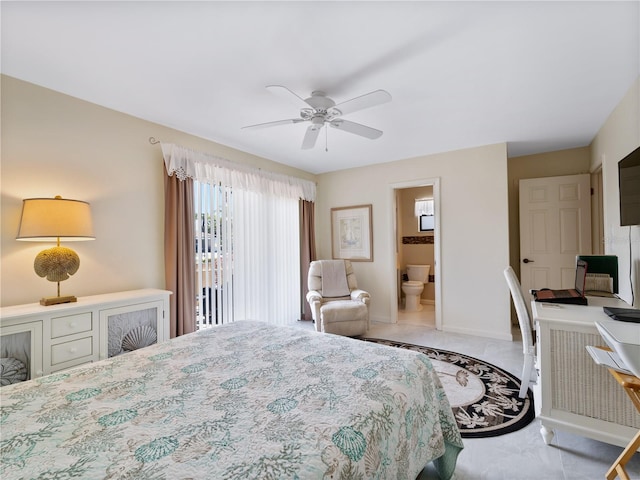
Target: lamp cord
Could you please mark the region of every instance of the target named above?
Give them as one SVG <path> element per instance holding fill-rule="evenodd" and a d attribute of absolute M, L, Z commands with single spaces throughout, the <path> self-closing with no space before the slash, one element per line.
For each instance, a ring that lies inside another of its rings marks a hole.
<path fill-rule="evenodd" d="M 59 298 L 61 296 L 60 293 L 60 281 L 57 281 L 57 297 Z M 60 247 L 60 237 L 57 237 L 57 247 Z"/>

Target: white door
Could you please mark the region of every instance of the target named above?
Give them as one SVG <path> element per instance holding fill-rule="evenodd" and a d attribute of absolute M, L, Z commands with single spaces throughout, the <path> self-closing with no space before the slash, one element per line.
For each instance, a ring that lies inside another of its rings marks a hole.
<path fill-rule="evenodd" d="M 591 254 L 590 174 L 519 180 L 520 235 L 520 257 L 521 283 L 523 290 L 546 288 L 573 288 L 575 283 L 575 272 L 576 254 Z"/>

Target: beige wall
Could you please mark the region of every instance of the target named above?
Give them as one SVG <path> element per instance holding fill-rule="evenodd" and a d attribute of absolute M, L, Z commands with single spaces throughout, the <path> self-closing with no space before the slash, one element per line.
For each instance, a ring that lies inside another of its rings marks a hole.
<path fill-rule="evenodd" d="M 1 240 L 0 289 L 2 306 L 36 301 L 40 297 L 54 294 L 55 285 L 36 276 L 32 267 L 36 253 L 49 245 L 18 242 L 16 238 L 22 198 L 59 195 L 91 202 L 97 240 L 70 245 L 80 254 L 81 266 L 78 273 L 62 284 L 63 294 L 85 295 L 145 287 L 164 287 L 163 258 L 163 186 L 162 157 L 159 146 L 149 145 L 150 136 L 277 172 L 314 180 L 315 176 L 205 140 L 4 76 L 2 76 L 1 161 Z M 514 244 L 513 231 L 518 231 L 513 186 L 518 178 L 569 174 L 590 170 L 584 166 L 584 148 L 506 160 L 506 144 L 498 144 L 319 175 L 316 221 L 319 258 L 331 258 L 330 207 L 373 204 L 374 262 L 356 262 L 355 269 L 362 287 L 372 291 L 372 320 L 390 321 L 395 307 L 395 246 L 393 185 L 422 178 L 440 180 L 441 201 L 442 315 L 444 330 L 510 339 L 509 298 L 502 274 Z M 607 252 L 620 255 L 621 272 L 630 267 L 628 234 L 632 237 L 635 295 L 638 299 L 638 275 L 640 260 L 640 227 L 620 228 L 617 198 L 617 161 L 640 144 L 640 85 L 638 80 L 598 133 L 591 146 L 590 169 L 603 163 Z M 622 292 L 630 299 L 630 280 L 622 277 Z"/>
<path fill-rule="evenodd" d="M 510 265 L 514 268 L 519 278 L 520 272 L 520 235 L 519 212 L 519 180 L 524 179 L 549 177 L 589 173 L 590 161 L 590 147 L 578 148 L 532 155 L 510 158 L 508 160 L 509 220 Z"/>
<path fill-rule="evenodd" d="M 147 139 L 152 136 L 165 142 L 174 143 L 273 171 L 314 180 L 313 175 L 171 129 L 126 115 L 6 76 L 2 76 L 1 91 L 1 163 L 1 244 L 0 289 L 2 306 L 35 302 L 43 296 L 55 296 L 56 285 L 37 276 L 33 269 L 33 261 L 37 253 L 51 245 L 44 243 L 20 242 L 15 240 L 23 198 L 60 196 L 91 202 L 96 241 L 68 243 L 79 254 L 81 262 L 79 272 L 61 284 L 62 294 L 87 295 L 147 287 L 164 288 L 163 234 L 164 224 L 163 160 L 159 145 L 151 145 Z"/>
<path fill-rule="evenodd" d="M 634 83 L 599 131 L 591 144 L 591 166 L 592 170 L 602 167 L 604 193 L 603 197 L 605 253 L 617 255 L 619 260 L 620 278 L 620 296 L 629 303 L 635 298 L 635 307 L 639 306 L 640 286 L 640 226 L 620 227 L 618 191 L 618 161 L 640 145 L 640 76 Z"/>
<path fill-rule="evenodd" d="M 507 339 L 511 338 L 509 315 L 509 295 L 502 272 L 508 261 L 508 209 L 506 144 L 498 144 L 427 156 L 318 175 L 318 197 L 316 207 L 317 242 L 319 258 L 331 258 L 330 229 L 330 208 L 372 203 L 374 262 L 356 262 L 354 266 L 360 285 L 372 293 L 371 316 L 373 321 L 388 322 L 392 320 L 396 306 L 396 271 L 394 218 L 395 202 L 394 185 L 417 180 L 440 178 L 440 188 L 442 324 L 444 330 Z"/>

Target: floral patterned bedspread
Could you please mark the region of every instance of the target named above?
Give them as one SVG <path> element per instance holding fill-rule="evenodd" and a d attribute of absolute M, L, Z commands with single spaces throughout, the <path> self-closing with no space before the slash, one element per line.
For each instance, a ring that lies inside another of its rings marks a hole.
<path fill-rule="evenodd" d="M 442 479 L 452 475 L 462 442 L 443 388 L 428 358 L 420 353 L 292 327 L 274 326 L 260 322 L 244 321 L 200 331 L 110 359 L 0 389 L 0 476 L 3 480 L 25 478 L 238 479 L 415 479 L 424 466 L 433 460 Z"/>

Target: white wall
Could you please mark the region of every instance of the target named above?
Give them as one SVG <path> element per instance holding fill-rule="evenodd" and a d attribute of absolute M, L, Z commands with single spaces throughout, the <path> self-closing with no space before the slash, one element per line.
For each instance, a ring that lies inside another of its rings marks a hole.
<path fill-rule="evenodd" d="M 509 293 L 502 273 L 509 261 L 507 170 L 506 144 L 498 144 L 427 156 L 318 175 L 318 197 L 316 207 L 316 231 L 319 258 L 331 258 L 330 227 L 330 208 L 372 203 L 374 262 L 354 262 L 358 283 L 372 294 L 371 321 L 388 322 L 392 319 L 391 310 L 397 307 L 392 303 L 391 290 L 395 281 L 392 211 L 390 185 L 420 179 L 440 178 L 440 201 L 442 309 L 443 330 L 511 340 Z"/>
<path fill-rule="evenodd" d="M 152 136 L 169 143 L 177 143 L 195 149 L 276 172 L 314 180 L 313 175 L 168 128 L 126 115 L 6 76 L 2 76 L 1 100 L 2 176 L 0 183 L 1 201 L 1 237 L 0 288 L 2 306 L 37 302 L 42 296 L 55 296 L 56 284 L 37 276 L 33 268 L 33 261 L 38 252 L 53 245 L 48 244 L 16 241 L 23 198 L 60 196 L 87 201 L 91 204 L 96 241 L 68 243 L 80 256 L 80 270 L 68 280 L 61 283 L 61 294 L 86 295 L 149 287 L 164 288 L 164 263 L 163 254 L 164 210 L 163 163 L 160 145 L 150 145 L 148 138 Z"/>
<path fill-rule="evenodd" d="M 640 306 L 640 226 L 630 226 L 620 227 L 618 176 L 618 161 L 640 145 L 640 77 L 639 77 L 598 132 L 591 145 L 591 159 L 592 171 L 602 164 L 604 198 L 603 196 L 605 249 L 605 253 L 617 255 L 619 260 L 620 280 L 620 296 L 630 304 L 634 298 L 636 307 Z"/>

